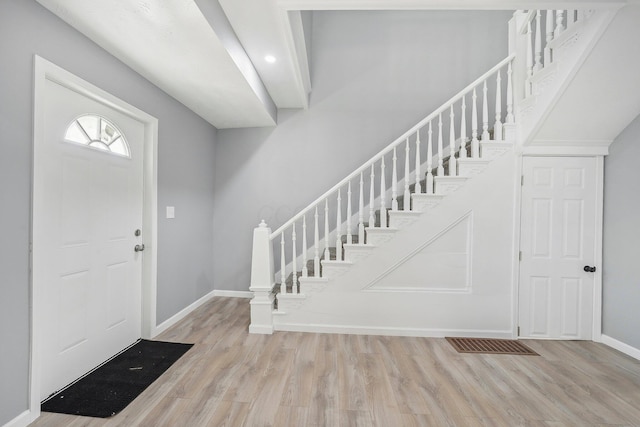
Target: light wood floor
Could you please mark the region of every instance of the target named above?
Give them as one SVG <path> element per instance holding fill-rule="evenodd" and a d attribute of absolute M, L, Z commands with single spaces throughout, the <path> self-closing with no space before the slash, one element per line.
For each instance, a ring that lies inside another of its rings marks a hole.
<path fill-rule="evenodd" d="M 585 342 L 525 341 L 542 356 L 473 355 L 456 353 L 444 339 L 320 334 L 278 332 L 270 336 L 248 335 L 249 303 L 246 299 L 217 298 L 157 338 L 163 340 L 195 343 L 194 347 L 126 409 L 108 420 L 44 413 L 32 426 L 88 426 L 363 426 L 640 426 L 640 362 L 600 344 Z"/>

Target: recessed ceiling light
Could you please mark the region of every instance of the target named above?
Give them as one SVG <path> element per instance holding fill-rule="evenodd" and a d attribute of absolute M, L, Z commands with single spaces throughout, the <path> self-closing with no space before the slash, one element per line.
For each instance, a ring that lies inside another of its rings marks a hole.
<path fill-rule="evenodd" d="M 272 55 L 266 55 L 264 59 L 265 59 L 266 62 L 270 63 L 274 63 L 276 62 L 276 58 Z"/>

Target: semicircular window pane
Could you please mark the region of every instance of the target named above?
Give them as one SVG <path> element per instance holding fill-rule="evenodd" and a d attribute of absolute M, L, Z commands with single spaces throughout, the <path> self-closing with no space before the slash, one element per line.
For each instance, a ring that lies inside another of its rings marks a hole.
<path fill-rule="evenodd" d="M 130 158 L 130 153 L 129 146 L 124 136 L 112 122 L 105 118 L 94 114 L 86 114 L 75 119 L 67 128 L 65 135 L 65 141 L 80 144 L 92 148 Z"/>

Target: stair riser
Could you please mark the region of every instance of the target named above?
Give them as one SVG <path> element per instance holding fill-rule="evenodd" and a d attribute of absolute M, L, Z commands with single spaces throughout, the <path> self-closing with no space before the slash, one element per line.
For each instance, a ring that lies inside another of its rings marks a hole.
<path fill-rule="evenodd" d="M 471 177 L 477 175 L 481 173 L 485 170 L 486 166 L 487 165 L 470 165 L 462 163 L 460 164 L 459 165 L 459 176 L 467 177 Z"/>
<path fill-rule="evenodd" d="M 435 186 L 436 192 L 439 195 L 448 195 L 453 193 L 463 185 L 461 183 L 441 182 L 436 182 Z"/>
<path fill-rule="evenodd" d="M 508 148 L 506 147 L 491 147 L 481 146 L 481 157 L 484 159 L 488 160 L 492 160 L 501 156 L 506 152 L 507 152 Z"/>
<path fill-rule="evenodd" d="M 418 211 L 414 212 L 390 212 L 390 221 L 389 226 L 396 228 L 402 228 L 410 225 L 414 223 L 419 219 L 421 212 Z"/>
<path fill-rule="evenodd" d="M 345 260 L 350 262 L 355 263 L 368 257 L 371 253 L 374 248 L 373 245 L 368 245 L 361 248 L 353 248 L 345 247 Z"/>
<path fill-rule="evenodd" d="M 372 233 L 367 234 L 367 244 L 369 244 L 377 246 L 385 243 L 392 239 L 395 233 L 393 232 L 385 232 L 387 233 L 378 232 L 374 233 L 376 234 Z"/>
<path fill-rule="evenodd" d="M 327 264 L 323 263 L 322 269 L 323 268 L 322 272 L 323 278 L 330 279 L 336 278 L 346 273 L 352 265 L 349 263 L 345 263 L 342 265 L 335 265 Z"/>

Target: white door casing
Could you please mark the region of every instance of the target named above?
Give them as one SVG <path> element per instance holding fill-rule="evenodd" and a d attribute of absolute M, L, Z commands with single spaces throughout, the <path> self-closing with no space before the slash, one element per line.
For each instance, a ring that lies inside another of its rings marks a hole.
<path fill-rule="evenodd" d="M 32 219 L 32 304 L 30 414 L 32 420 L 39 416 L 41 399 L 103 361 L 141 336 L 149 339 L 155 333 L 157 202 L 157 120 L 36 55 L 34 89 L 34 145 Z M 132 155 L 130 159 L 63 141 L 65 129 L 75 118 L 84 113 L 98 114 L 112 121 L 127 138 Z M 143 253 L 134 253 L 135 244 L 144 242 L 146 248 Z M 140 237 L 133 235 L 136 228 L 142 228 Z"/>
<path fill-rule="evenodd" d="M 519 296 L 519 324 L 521 337 L 553 339 L 572 339 L 591 340 L 594 334 L 594 310 L 596 273 L 584 271 L 585 266 L 600 268 L 597 247 L 598 235 L 597 218 L 598 206 L 597 162 L 595 157 L 523 157 L 523 174 L 521 232 L 521 254 Z"/>

